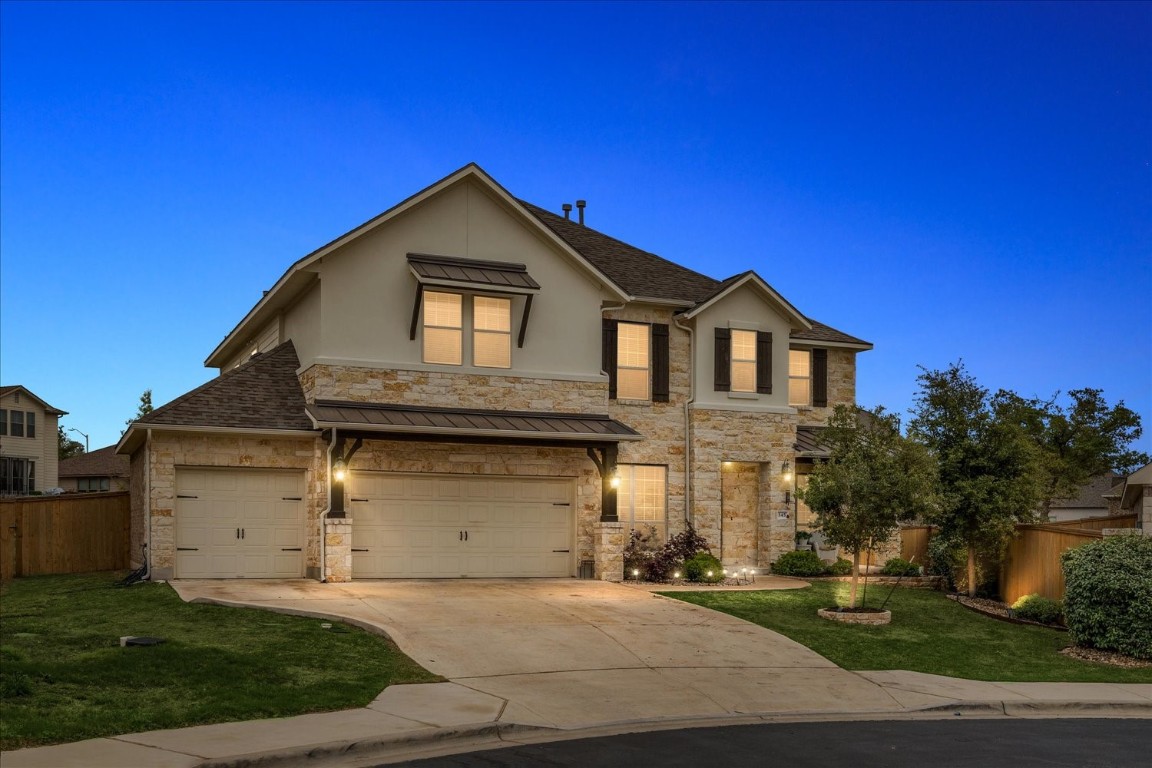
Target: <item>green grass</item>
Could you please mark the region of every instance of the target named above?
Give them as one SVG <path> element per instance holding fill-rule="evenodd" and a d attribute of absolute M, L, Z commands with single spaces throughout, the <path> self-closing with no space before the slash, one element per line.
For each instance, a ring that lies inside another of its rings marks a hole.
<path fill-rule="evenodd" d="M 21 578 L 6 584 L 0 592 L 0 748 L 5 750 L 148 730 L 334 710 L 364 706 L 390 684 L 440 680 L 404 655 L 389 640 L 337 622 L 326 631 L 319 620 L 255 610 L 184 603 L 167 584 L 145 583 L 126 588 L 113 587 L 117 573 Z M 120 648 L 120 636 L 149 635 L 165 638 L 164 645 Z"/>
<path fill-rule="evenodd" d="M 906 670 L 985 681 L 1018 681 L 1152 683 L 1152 668 L 1130 669 L 1085 662 L 1060 655 L 1058 651 L 1070 643 L 1067 633 L 1052 629 L 1008 623 L 974 613 L 937 592 L 897 587 L 887 607 L 892 611 L 892 624 L 885 626 L 846 625 L 817 617 L 817 609 L 847 604 L 848 586 L 847 582 L 826 582 L 795 590 L 728 592 L 720 591 L 664 593 L 668 596 L 727 613 L 780 633 L 808 647 L 848 670 Z M 867 605 L 877 608 L 891 588 L 870 587 Z"/>

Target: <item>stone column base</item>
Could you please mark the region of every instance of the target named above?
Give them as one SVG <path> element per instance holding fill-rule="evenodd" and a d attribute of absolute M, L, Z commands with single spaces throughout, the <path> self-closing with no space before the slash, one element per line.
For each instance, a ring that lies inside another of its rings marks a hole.
<path fill-rule="evenodd" d="M 594 524 L 593 540 L 594 558 L 594 579 L 615 582 L 623 581 L 624 571 L 624 562 L 623 555 L 626 538 L 624 524 L 620 522 L 605 522 L 601 521 Z"/>
<path fill-rule="evenodd" d="M 324 581 L 332 583 L 348 582 L 352 580 L 352 518 L 324 518 L 325 555 L 324 562 Z"/>

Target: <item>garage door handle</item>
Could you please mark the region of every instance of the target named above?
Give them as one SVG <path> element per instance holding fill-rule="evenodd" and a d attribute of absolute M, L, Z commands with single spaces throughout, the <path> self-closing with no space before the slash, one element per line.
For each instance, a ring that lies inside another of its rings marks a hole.
<path fill-rule="evenodd" d="M 176 547 L 177 551 L 198 551 L 198 548 L 180 547 Z"/>
<path fill-rule="evenodd" d="M 352 498 L 351 501 L 354 502 L 366 502 L 370 500 L 367 498 Z"/>
<path fill-rule="evenodd" d="M 302 497 L 282 497 L 282 500 L 297 501 L 303 500 L 302 499 Z"/>
<path fill-rule="evenodd" d="M 302 548 L 298 547 L 294 548 L 282 548 L 281 551 L 302 551 Z"/>
<path fill-rule="evenodd" d="M 181 499 L 197 499 L 200 497 L 193 495 L 183 495 L 177 494 L 176 498 Z"/>
<path fill-rule="evenodd" d="M 566 502 L 562 503 L 553 502 L 551 506 L 561 506 L 566 507 L 571 506 L 571 504 Z"/>
<path fill-rule="evenodd" d="M 571 551 L 568 549 L 564 549 L 560 550 L 552 550 L 553 553 L 568 553 Z"/>
<path fill-rule="evenodd" d="M 366 552 L 370 551 L 369 549 L 365 548 L 352 548 L 351 552 Z"/>

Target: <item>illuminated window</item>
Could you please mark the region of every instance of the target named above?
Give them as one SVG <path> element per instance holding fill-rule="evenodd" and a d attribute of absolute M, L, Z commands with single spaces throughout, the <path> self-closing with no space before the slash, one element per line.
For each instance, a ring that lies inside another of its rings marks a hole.
<path fill-rule="evenodd" d="M 618 516 L 621 521 L 626 523 L 633 529 L 650 526 L 656 529 L 663 539 L 666 527 L 667 489 L 667 470 L 666 466 L 620 464 L 617 468 L 620 481 L 617 491 Z"/>
<path fill-rule="evenodd" d="M 739 330 L 733 329 L 731 333 L 731 392 L 755 393 L 757 389 L 756 355 L 757 335 L 755 331 Z"/>
<path fill-rule="evenodd" d="M 620 322 L 618 326 L 617 355 L 617 397 L 621 399 L 649 400 L 650 336 L 650 325 Z"/>
<path fill-rule="evenodd" d="M 794 406 L 811 404 L 811 353 L 807 350 L 789 350 L 789 404 Z"/>
<path fill-rule="evenodd" d="M 510 299 L 476 296 L 473 300 L 473 352 L 474 364 L 479 367 L 511 368 L 511 303 Z"/>
<path fill-rule="evenodd" d="M 462 350 L 462 295 L 424 291 L 423 362 L 428 363 L 458 365 L 462 364 L 463 355 Z"/>

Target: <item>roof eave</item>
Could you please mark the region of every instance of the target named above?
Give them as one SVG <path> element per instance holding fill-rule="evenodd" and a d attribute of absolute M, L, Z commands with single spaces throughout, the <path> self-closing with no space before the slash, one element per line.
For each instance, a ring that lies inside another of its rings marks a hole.
<path fill-rule="evenodd" d="M 784 316 L 789 319 L 791 326 L 804 330 L 812 330 L 813 324 L 788 301 L 757 274 L 751 270 L 743 276 L 730 284 L 703 302 L 697 305 L 684 314 L 685 319 L 692 319 L 736 290 L 751 282 L 774 304 L 783 311 Z"/>

